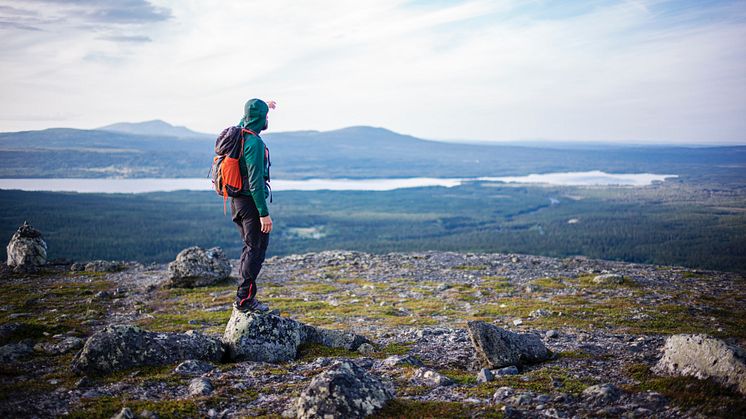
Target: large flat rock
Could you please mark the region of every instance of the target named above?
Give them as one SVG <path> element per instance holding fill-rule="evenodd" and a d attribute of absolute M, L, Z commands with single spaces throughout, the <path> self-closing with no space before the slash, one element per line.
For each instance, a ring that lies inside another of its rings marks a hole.
<path fill-rule="evenodd" d="M 336 348 L 344 348 L 352 351 L 364 343 L 369 343 L 369 339 L 356 334 L 314 327 L 291 319 L 272 314 L 266 314 L 255 312 L 244 313 L 234 308 L 222 339 L 227 351 L 228 357 L 233 360 L 243 360 L 267 362 L 282 362 L 292 360 L 296 358 L 299 347 L 304 344 L 314 343 Z"/>
<path fill-rule="evenodd" d="M 196 359 L 217 362 L 222 359 L 224 351 L 220 340 L 206 336 L 194 331 L 183 333 L 163 333 L 149 332 L 132 325 L 114 325 L 107 327 L 88 338 L 83 348 L 73 361 L 72 367 L 77 372 L 92 375 L 99 375 L 135 367 L 165 365 L 171 364 L 190 359 Z"/>

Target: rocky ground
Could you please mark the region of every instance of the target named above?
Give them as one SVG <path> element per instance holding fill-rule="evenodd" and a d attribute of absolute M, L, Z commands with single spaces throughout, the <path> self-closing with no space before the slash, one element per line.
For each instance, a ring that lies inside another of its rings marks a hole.
<path fill-rule="evenodd" d="M 134 368 L 103 375 L 83 376 L 70 368 L 85 339 L 110 324 L 133 324 L 150 331 L 172 332 L 194 330 L 220 338 L 230 317 L 237 273 L 228 281 L 200 288 L 171 288 L 165 266 L 128 263 L 118 266 L 52 264 L 34 273 L 15 273 L 5 268 L 0 277 L 0 356 L 2 360 L 0 414 L 4 417 L 47 417 L 51 416 L 110 417 L 126 407 L 141 417 L 220 417 L 289 416 L 296 400 L 307 385 L 336 359 L 350 359 L 354 365 L 381 379 L 395 397 L 375 414 L 381 417 L 714 417 L 746 417 L 746 399 L 734 389 L 690 377 L 659 376 L 652 372 L 668 334 L 705 333 L 746 348 L 746 282 L 739 274 L 573 258 L 567 259 L 501 254 L 463 254 L 438 252 L 376 255 L 337 251 L 268 259 L 259 278 L 260 298 L 282 315 L 314 326 L 351 331 L 365 336 L 373 342 L 354 351 L 311 344 L 302 345 L 296 360 L 278 363 L 189 361 L 185 364 Z M 485 372 L 466 329 L 467 321 L 481 320 L 515 332 L 536 334 L 552 353 L 547 361 Z"/>

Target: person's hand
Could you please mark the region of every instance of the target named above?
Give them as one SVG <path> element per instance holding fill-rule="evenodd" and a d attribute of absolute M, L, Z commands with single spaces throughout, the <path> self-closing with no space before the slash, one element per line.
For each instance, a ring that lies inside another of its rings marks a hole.
<path fill-rule="evenodd" d="M 271 218 L 268 214 L 267 216 L 260 217 L 261 231 L 263 233 L 267 234 L 271 232 L 272 228 L 272 222 Z"/>
<path fill-rule="evenodd" d="M 267 101 L 267 104 L 270 109 L 275 109 L 276 107 L 276 102 L 272 100 L 268 100 L 270 101 Z"/>

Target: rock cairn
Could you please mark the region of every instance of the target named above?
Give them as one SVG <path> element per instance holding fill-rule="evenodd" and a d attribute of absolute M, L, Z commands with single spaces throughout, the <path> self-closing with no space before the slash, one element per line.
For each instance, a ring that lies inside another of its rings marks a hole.
<path fill-rule="evenodd" d="M 7 246 L 7 265 L 17 271 L 28 270 L 34 270 L 40 266 L 47 263 L 47 245 L 40 231 L 34 228 L 25 221 L 24 224 L 15 232 Z"/>

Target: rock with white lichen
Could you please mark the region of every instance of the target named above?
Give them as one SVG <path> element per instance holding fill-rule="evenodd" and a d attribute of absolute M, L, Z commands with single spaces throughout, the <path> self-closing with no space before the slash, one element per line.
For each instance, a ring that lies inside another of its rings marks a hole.
<path fill-rule="evenodd" d="M 701 379 L 711 378 L 725 386 L 734 387 L 743 394 L 746 394 L 746 351 L 739 347 L 728 344 L 722 340 L 701 334 L 681 334 L 668 337 L 662 350 L 663 354 L 652 370 L 658 374 L 691 376 Z"/>
<path fill-rule="evenodd" d="M 311 382 L 302 392 L 296 403 L 295 413 L 297 418 L 362 418 L 372 414 L 383 407 L 393 396 L 392 391 L 378 378 L 350 361 L 342 360 L 334 363 L 329 369 L 313 378 Z"/>

